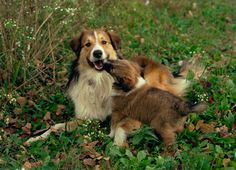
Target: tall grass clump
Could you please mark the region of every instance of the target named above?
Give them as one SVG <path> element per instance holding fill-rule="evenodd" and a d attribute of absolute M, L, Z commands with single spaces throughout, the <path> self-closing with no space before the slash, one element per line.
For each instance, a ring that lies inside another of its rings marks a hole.
<path fill-rule="evenodd" d="M 3 107 L 11 100 L 12 96 L 18 96 L 19 91 L 24 92 L 31 90 L 45 89 L 46 86 L 48 90 L 62 87 L 66 84 L 68 65 L 74 56 L 68 45 L 68 41 L 83 28 L 86 27 L 88 20 L 94 20 L 98 14 L 100 10 L 110 3 L 110 1 L 104 0 L 95 1 L 87 0 L 78 1 L 74 0 L 67 1 L 65 0 L 61 1 L 53 0 L 45 1 L 15 0 L 9 1 L 5 0 L 1 0 L 0 5 L 0 73 L 0 106 Z"/>
<path fill-rule="evenodd" d="M 5 87 L 6 90 L 10 92 L 30 84 L 39 85 L 48 83 L 52 84 L 56 82 L 57 77 L 64 73 L 66 70 L 60 70 L 64 67 L 58 67 L 68 58 L 67 54 L 69 49 L 67 44 L 68 40 L 72 35 L 76 34 L 75 30 L 80 30 L 84 25 L 86 20 L 87 20 L 95 15 L 96 11 L 91 12 L 95 4 L 94 2 L 90 1 L 47 1 L 14 0 L 10 1 L 1 1 L 0 10 L 0 37 L 1 41 L 0 46 L 0 85 Z M 106 2 L 100 1 L 100 6 Z"/>

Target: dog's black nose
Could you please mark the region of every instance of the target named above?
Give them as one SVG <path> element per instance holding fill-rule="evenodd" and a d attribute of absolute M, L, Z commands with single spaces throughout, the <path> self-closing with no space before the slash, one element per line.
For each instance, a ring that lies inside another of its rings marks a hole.
<path fill-rule="evenodd" d="M 105 62 L 103 66 L 103 67 L 105 70 L 105 71 L 109 72 L 113 69 L 113 65 L 109 62 Z"/>
<path fill-rule="evenodd" d="M 93 52 L 93 56 L 96 58 L 101 58 L 102 56 L 102 51 L 100 50 L 96 50 Z"/>

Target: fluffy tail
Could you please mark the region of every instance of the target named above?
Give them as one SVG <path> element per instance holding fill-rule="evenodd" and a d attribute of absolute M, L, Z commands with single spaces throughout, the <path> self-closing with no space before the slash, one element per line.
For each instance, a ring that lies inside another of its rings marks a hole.
<path fill-rule="evenodd" d="M 194 77 L 195 79 L 199 79 L 203 74 L 205 70 L 205 68 L 203 64 L 201 62 L 202 56 L 199 54 L 195 54 L 192 58 L 185 60 L 179 62 L 180 67 L 181 66 L 177 74 L 177 76 L 182 76 L 180 77 L 186 78 L 189 71 L 192 71 L 194 73 Z"/>
<path fill-rule="evenodd" d="M 190 107 L 189 112 L 192 113 L 200 113 L 206 111 L 207 107 L 207 105 L 203 102 L 201 102 L 190 106 L 189 109 Z"/>
<path fill-rule="evenodd" d="M 186 116 L 190 113 L 200 113 L 206 111 L 207 107 L 207 105 L 203 102 L 202 102 L 195 104 L 191 104 L 183 100 L 182 101 L 182 102 L 176 104 L 174 109 L 178 111 L 178 113 L 182 115 L 182 116 Z"/>

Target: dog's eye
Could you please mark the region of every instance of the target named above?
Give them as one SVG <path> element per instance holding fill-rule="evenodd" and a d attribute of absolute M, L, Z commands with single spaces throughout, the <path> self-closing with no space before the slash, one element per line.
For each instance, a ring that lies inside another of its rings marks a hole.
<path fill-rule="evenodd" d="M 107 41 L 103 40 L 102 39 L 102 43 L 103 45 L 107 44 Z"/>
<path fill-rule="evenodd" d="M 85 44 L 86 47 L 90 47 L 91 46 L 91 42 L 90 44 L 89 42 Z"/>

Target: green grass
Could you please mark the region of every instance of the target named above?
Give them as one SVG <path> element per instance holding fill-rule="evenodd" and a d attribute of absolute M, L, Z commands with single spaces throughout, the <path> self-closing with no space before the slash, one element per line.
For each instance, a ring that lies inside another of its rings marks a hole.
<path fill-rule="evenodd" d="M 174 1 L 156 0 L 145 6 L 145 1 L 108 1 L 103 0 L 97 1 L 65 1 L 40 2 L 34 3 L 22 0 L 11 3 L 3 3 L 0 8 L 0 16 L 4 19 L 0 21 L 0 108 L 0 169 L 13 169 L 27 167 L 28 162 L 34 169 L 92 169 L 95 165 L 104 169 L 186 169 L 225 169 L 230 170 L 236 169 L 236 114 L 236 4 L 233 0 L 195 1 L 190 0 Z M 202 55 L 204 62 L 207 66 L 207 75 L 200 81 L 194 81 L 188 95 L 188 100 L 204 100 L 208 102 L 209 109 L 205 114 L 193 115 L 187 120 L 184 132 L 177 136 L 177 141 L 171 150 L 165 149 L 163 143 L 148 126 L 144 126 L 129 138 L 130 149 L 124 149 L 113 146 L 112 140 L 106 136 L 109 132 L 109 123 L 102 124 L 98 121 L 88 121 L 71 133 L 67 132 L 52 134 L 47 141 L 38 141 L 27 147 L 22 144 L 37 130 L 45 128 L 55 123 L 73 119 L 73 105 L 65 96 L 65 86 L 67 79 L 69 65 L 74 56 L 68 45 L 69 40 L 76 34 L 81 31 L 83 27 L 105 27 L 116 31 L 122 36 L 122 52 L 129 58 L 138 54 L 143 54 L 155 60 L 164 63 L 169 66 L 175 71 L 180 60 L 192 57 L 196 53 Z M 46 122 L 43 118 L 47 112 L 51 112 L 51 119 Z M 27 131 L 22 129 L 27 123 L 31 123 L 31 129 Z M 57 115 L 59 105 L 64 105 L 66 109 L 61 109 L 61 114 Z M 19 101 L 19 96 L 24 97 L 27 101 Z M 204 120 L 203 124 L 199 123 Z"/>

